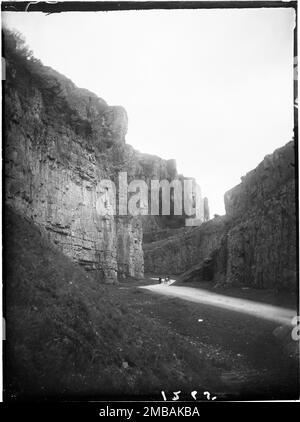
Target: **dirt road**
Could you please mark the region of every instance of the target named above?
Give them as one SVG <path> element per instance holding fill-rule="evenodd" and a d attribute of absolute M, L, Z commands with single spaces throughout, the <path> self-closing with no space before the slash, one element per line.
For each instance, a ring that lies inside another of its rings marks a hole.
<path fill-rule="evenodd" d="M 172 281 L 170 285 L 164 284 L 158 284 L 145 286 L 141 286 L 141 288 L 149 290 L 155 293 L 175 297 L 194 302 L 213 306 L 247 314 L 286 325 L 290 325 L 293 318 L 296 314 L 296 312 L 290 309 L 283 308 L 244 299 L 236 298 L 215 293 L 206 290 L 190 287 L 172 285 Z"/>

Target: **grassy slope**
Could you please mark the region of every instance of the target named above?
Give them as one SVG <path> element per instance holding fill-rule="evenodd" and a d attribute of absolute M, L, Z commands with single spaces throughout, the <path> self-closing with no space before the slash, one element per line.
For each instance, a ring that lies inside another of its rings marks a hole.
<path fill-rule="evenodd" d="M 285 345 L 272 334 L 276 325 L 248 316 L 152 294 L 137 288 L 137 282 L 127 282 L 119 286 L 107 286 L 99 284 L 94 278 L 55 249 L 43 236 L 37 227 L 8 209 L 5 220 L 6 247 L 5 260 L 6 269 L 5 284 L 7 339 L 5 366 L 5 400 L 33 398 L 68 398 L 76 396 L 100 399 L 109 396 L 161 398 L 161 390 L 168 392 L 181 390 L 189 399 L 192 390 L 214 392 L 219 398 L 294 398 L 297 390 L 297 364 L 284 353 Z M 198 318 L 202 318 L 205 322 L 199 323 Z"/>
<path fill-rule="evenodd" d="M 183 337 L 176 335 L 150 318 L 144 315 L 141 309 L 131 308 L 130 301 L 140 290 L 134 288 L 127 303 L 123 301 L 116 287 L 100 285 L 94 278 L 55 249 L 32 223 L 8 209 L 5 218 L 6 249 L 5 260 L 6 271 L 5 280 L 6 320 L 7 337 L 6 348 L 6 398 L 11 399 L 34 395 L 50 396 L 55 395 L 127 395 L 134 394 L 159 395 L 161 389 L 186 388 L 192 378 L 196 382 L 210 383 L 210 379 L 216 381 L 216 371 L 212 364 L 199 359 L 198 347 L 192 347 Z M 194 367 L 201 369 L 195 373 Z"/>

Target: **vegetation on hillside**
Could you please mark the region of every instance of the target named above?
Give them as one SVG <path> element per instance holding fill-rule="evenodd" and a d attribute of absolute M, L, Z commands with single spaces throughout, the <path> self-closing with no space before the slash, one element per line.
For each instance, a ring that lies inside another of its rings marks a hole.
<path fill-rule="evenodd" d="M 8 208 L 5 214 L 5 305 L 7 337 L 5 352 L 5 391 L 7 399 L 34 397 L 69 396 L 97 396 L 117 395 L 126 396 L 135 395 L 160 396 L 160 390 L 191 389 L 191 384 L 203 383 L 210 384 L 211 380 L 217 381 L 216 370 L 210 361 L 200 356 L 198 347 L 192 345 L 183 337 L 174 334 L 155 320 L 144 315 L 141 309 L 133 308 L 130 302 L 124 303 L 119 298 L 118 287 L 102 285 L 92 276 L 57 250 L 48 241 L 37 226 Z M 131 301 L 138 295 L 145 295 L 137 288 L 132 288 Z"/>

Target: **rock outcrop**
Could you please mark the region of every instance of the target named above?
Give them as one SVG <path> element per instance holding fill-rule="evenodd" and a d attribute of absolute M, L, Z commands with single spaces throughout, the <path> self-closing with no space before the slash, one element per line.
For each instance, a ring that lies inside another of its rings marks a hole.
<path fill-rule="evenodd" d="M 144 258 L 145 272 L 154 273 L 162 275 L 167 274 L 180 274 L 191 269 L 194 265 L 203 261 L 219 244 L 225 229 L 225 219 L 218 218 L 204 223 L 198 227 L 193 227 L 181 228 L 174 230 L 164 230 L 150 237 L 144 234 L 145 240 L 150 240 L 158 238 L 158 240 L 143 244 L 144 254 Z"/>
<path fill-rule="evenodd" d="M 226 279 L 232 283 L 239 283 L 258 287 L 295 289 L 297 284 L 296 271 L 297 254 L 296 249 L 296 201 L 295 178 L 295 159 L 294 142 L 290 142 L 283 147 L 278 149 L 272 154 L 265 157 L 258 167 L 243 177 L 241 184 L 224 194 L 226 213 L 232 221 L 231 227 L 227 234 L 227 258 Z"/>
<path fill-rule="evenodd" d="M 149 242 L 144 245 L 144 251 L 145 271 L 163 274 L 181 274 L 180 279 L 184 281 L 193 280 L 211 280 L 217 283 L 226 283 L 264 288 L 287 289 L 292 290 L 297 288 L 296 214 L 295 161 L 294 141 L 292 141 L 268 156 L 252 171 L 243 177 L 240 184 L 226 193 L 224 197 L 227 216 L 217 217 L 186 233 L 183 229 L 173 237 L 169 230 L 167 234 L 145 237 Z"/>
<path fill-rule="evenodd" d="M 6 202 L 20 213 L 30 218 L 47 232 L 49 238 L 65 254 L 80 264 L 87 270 L 97 271 L 100 280 L 113 281 L 126 276 L 143 277 L 142 224 L 141 218 L 126 215 L 118 217 L 110 214 L 98 214 L 97 201 L 103 193 L 99 187 L 100 180 L 109 179 L 118 184 L 118 172 L 127 172 L 128 182 L 134 178 L 164 178 L 171 179 L 177 174 L 175 162 L 163 160 L 158 157 L 140 153 L 124 142 L 129 120 L 123 107 L 107 105 L 105 101 L 87 90 L 78 88 L 67 78 L 31 57 L 22 43 L 7 31 L 5 38 L 6 71 L 5 94 L 5 192 Z"/>

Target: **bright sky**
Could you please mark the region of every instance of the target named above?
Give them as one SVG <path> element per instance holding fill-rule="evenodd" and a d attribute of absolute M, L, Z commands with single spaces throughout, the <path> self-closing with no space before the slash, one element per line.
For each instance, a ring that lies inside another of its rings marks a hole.
<path fill-rule="evenodd" d="M 277 9 L 130 11 L 86 13 L 81 12 L 46 15 L 39 13 L 2 13 L 4 20 L 9 27 L 17 29 L 24 35 L 35 56 L 71 79 L 77 86 L 89 89 L 112 105 L 123 105 L 129 114 L 129 127 L 127 142 L 140 151 L 155 154 L 167 159 L 175 157 L 179 172 L 197 179 L 204 195 L 208 196 L 211 213 L 224 214 L 223 196 L 226 191 L 240 182 L 240 177 L 252 169 L 268 154 L 291 139 L 293 134 L 293 39 L 294 13 L 292 9 Z"/>

